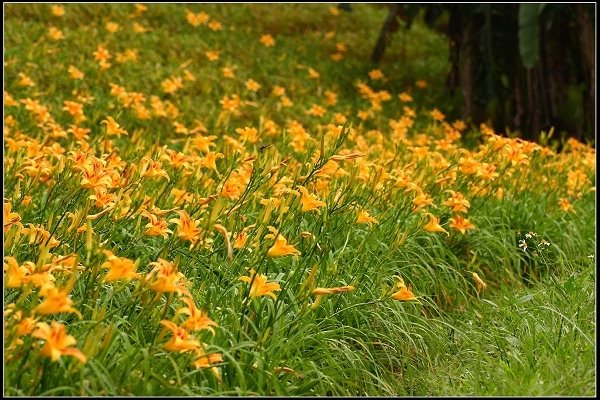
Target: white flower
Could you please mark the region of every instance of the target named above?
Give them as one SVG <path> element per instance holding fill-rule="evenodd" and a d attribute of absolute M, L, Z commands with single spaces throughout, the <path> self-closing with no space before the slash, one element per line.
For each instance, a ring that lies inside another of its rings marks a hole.
<path fill-rule="evenodd" d="M 526 240 L 520 240 L 519 243 L 520 241 L 519 247 L 521 247 L 523 251 L 526 251 L 527 247 L 528 247 L 526 242 L 524 241 Z"/>

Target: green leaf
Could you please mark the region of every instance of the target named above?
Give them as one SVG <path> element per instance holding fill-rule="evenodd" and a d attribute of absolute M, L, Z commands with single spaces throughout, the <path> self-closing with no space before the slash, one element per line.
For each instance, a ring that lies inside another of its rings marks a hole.
<path fill-rule="evenodd" d="M 539 21 L 540 15 L 545 5 L 546 4 L 521 4 L 519 7 L 519 29 L 518 33 L 519 37 L 519 50 L 523 65 L 527 68 L 532 68 L 537 62 L 539 58 Z"/>
<path fill-rule="evenodd" d="M 564 289 L 569 293 L 575 291 L 576 287 L 575 286 L 575 280 L 573 276 L 572 275 L 564 285 Z"/>
<path fill-rule="evenodd" d="M 525 295 L 517 299 L 517 303 L 524 303 L 530 301 L 534 298 L 534 295 L 532 294 L 527 294 L 529 295 Z"/>

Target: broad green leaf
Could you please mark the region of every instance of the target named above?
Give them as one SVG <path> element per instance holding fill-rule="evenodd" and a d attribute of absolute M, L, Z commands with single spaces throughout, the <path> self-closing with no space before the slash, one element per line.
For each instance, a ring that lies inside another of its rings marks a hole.
<path fill-rule="evenodd" d="M 519 7 L 519 50 L 523 65 L 527 68 L 532 68 L 537 62 L 539 58 L 540 37 L 539 32 L 539 21 L 540 15 L 545 5 L 544 3 L 522 4 Z"/>

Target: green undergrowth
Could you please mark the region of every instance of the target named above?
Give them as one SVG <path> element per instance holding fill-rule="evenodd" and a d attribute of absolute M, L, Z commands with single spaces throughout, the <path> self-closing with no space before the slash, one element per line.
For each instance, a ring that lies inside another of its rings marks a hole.
<path fill-rule="evenodd" d="M 595 149 L 570 140 L 561 153 L 456 120 L 456 103 L 443 93 L 448 66 L 448 44 L 443 37 L 426 29 L 418 18 L 411 30 L 398 30 L 378 66 L 368 61 L 386 12 L 385 6 L 354 4 L 352 12 L 337 11 L 333 4 L 220 4 L 150 5 L 137 15 L 132 4 L 66 4 L 64 17 L 51 14 L 50 4 L 5 4 L 5 103 L 4 153 L 5 311 L 4 394 L 14 396 L 135 396 L 264 395 L 295 396 L 592 395 L 595 390 Z M 184 326 L 184 299 L 205 311 L 215 327 L 179 332 L 194 339 L 189 348 L 170 346 L 174 333 L 163 322 Z M 74 339 L 53 361 L 45 350 L 51 338 L 36 328 L 57 322 Z M 160 259 L 182 276 L 178 288 L 159 286 L 150 272 Z M 47 296 L 31 276 L 66 291 L 54 307 L 41 307 Z M 109 259 L 136 268 L 138 275 L 106 280 Z M 189 23 L 189 13 L 206 12 L 222 29 Z M 272 289 L 259 295 L 245 279 L 256 271 Z M 447 203 L 455 191 L 469 200 L 462 210 Z M 109 137 L 107 118 L 116 120 L 125 133 Z M 306 210 L 300 187 L 322 204 Z M 165 221 L 161 234 L 151 233 L 152 217 Z M 63 37 L 50 41 L 50 26 L 61 30 Z M 103 64 L 101 48 L 111 53 L 110 66 Z M 117 61 L 129 51 L 138 51 L 137 58 Z M 277 44 L 267 47 L 262 40 L 268 33 Z M 179 164 L 164 152 L 188 157 Z M 121 25 L 112 34 L 105 26 L 112 21 Z M 219 51 L 220 59 L 209 62 L 209 51 Z M 149 32 L 135 32 L 134 22 L 142 24 Z M 77 124 L 90 132 L 75 135 Z M 75 65 L 84 77 L 67 71 Z M 81 106 L 81 119 L 70 107 Z M 202 364 L 205 353 L 216 357 Z M 225 107 L 235 95 L 239 103 Z M 235 77 L 224 76 L 230 66 Z"/>

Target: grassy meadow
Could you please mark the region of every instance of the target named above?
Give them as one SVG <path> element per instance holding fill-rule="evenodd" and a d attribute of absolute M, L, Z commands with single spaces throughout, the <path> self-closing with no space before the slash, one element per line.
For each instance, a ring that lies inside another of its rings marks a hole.
<path fill-rule="evenodd" d="M 9 396 L 228 395 L 347 396 L 594 395 L 596 389 L 595 146 L 547 132 L 538 144 L 457 119 L 457 101 L 443 92 L 448 67 L 448 40 L 417 23 L 409 30 L 396 32 L 381 64 L 371 65 L 369 58 L 387 9 L 354 3 L 352 12 L 341 11 L 333 4 L 4 4 L 4 394 Z"/>

